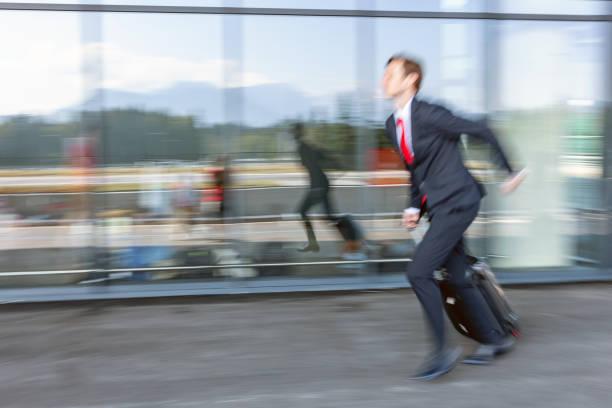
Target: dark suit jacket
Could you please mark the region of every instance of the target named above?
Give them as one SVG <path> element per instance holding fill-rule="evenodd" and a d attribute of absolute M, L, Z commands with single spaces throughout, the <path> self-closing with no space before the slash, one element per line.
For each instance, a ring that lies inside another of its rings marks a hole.
<path fill-rule="evenodd" d="M 411 190 L 409 206 L 424 209 L 422 201 L 426 194 L 426 211 L 431 215 L 440 210 L 448 211 L 468 207 L 478 202 L 484 195 L 484 189 L 473 177 L 464 165 L 458 144 L 462 133 L 482 138 L 492 145 L 500 165 L 511 173 L 512 169 L 496 138 L 490 129 L 482 124 L 457 117 L 444 107 L 418 100 L 414 97 L 411 107 L 411 129 L 414 161 L 407 167 L 411 174 Z M 386 134 L 401 155 L 397 140 L 395 122 L 393 114 L 386 121 Z"/>

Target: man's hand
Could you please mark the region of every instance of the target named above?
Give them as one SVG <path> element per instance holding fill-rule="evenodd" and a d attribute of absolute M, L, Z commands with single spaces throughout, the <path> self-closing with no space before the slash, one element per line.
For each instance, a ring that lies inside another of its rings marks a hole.
<path fill-rule="evenodd" d="M 403 216 L 402 220 L 402 224 L 405 228 L 412 229 L 416 228 L 418 225 L 420 214 L 418 213 L 414 213 L 406 211 L 405 210 Z"/>
<path fill-rule="evenodd" d="M 511 173 L 506 179 L 499 187 L 500 191 L 504 194 L 507 194 L 515 190 L 522 181 L 523 181 L 527 174 L 527 169 L 525 168 L 520 171 L 515 173 Z"/>

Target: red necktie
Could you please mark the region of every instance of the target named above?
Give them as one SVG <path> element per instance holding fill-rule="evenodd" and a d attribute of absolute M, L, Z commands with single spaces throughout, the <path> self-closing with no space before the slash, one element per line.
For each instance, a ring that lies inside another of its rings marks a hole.
<path fill-rule="evenodd" d="M 397 120 L 397 124 L 400 128 L 401 134 L 401 138 L 400 147 L 405 160 L 409 166 L 413 161 L 413 157 L 407 145 L 405 131 L 405 127 L 404 122 L 402 118 L 398 118 Z"/>
<path fill-rule="evenodd" d="M 401 139 L 400 146 L 403 155 L 408 165 L 412 163 L 414 159 L 407 145 L 405 133 L 405 127 L 404 122 L 402 118 L 397 118 L 397 124 L 400 128 L 401 134 Z M 425 204 L 427 197 L 426 193 L 421 199 L 421 205 Z"/>

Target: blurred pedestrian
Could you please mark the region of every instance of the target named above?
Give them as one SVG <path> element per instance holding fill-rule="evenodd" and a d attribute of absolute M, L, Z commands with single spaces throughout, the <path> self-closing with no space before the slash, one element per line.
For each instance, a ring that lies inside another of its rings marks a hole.
<path fill-rule="evenodd" d="M 304 131 L 302 123 L 297 123 L 293 124 L 292 133 L 297 145 L 297 150 L 302 164 L 307 170 L 309 175 L 310 183 L 309 189 L 302 201 L 299 210 L 307 234 L 308 244 L 298 251 L 305 252 L 310 251 L 315 252 L 319 252 L 319 247 L 311 221 L 307 214 L 308 210 L 313 206 L 319 203 L 323 204 L 326 214 L 327 219 L 332 222 L 336 221 L 335 211 L 330 198 L 330 184 L 328 178 L 323 170 L 324 163 L 329 160 L 325 153 L 320 149 L 309 144 L 304 141 Z"/>
<path fill-rule="evenodd" d="M 422 215 L 427 212 L 431 224 L 415 252 L 408 274 L 409 281 L 422 306 L 434 340 L 434 348 L 431 356 L 413 378 L 418 379 L 430 379 L 435 378 L 451 370 L 461 356 L 461 348 L 451 348 L 447 342 L 444 324 L 443 303 L 439 288 L 434 278 L 434 270 L 445 267 L 452 283 L 456 285 L 462 285 L 468 265 L 463 235 L 478 213 L 480 202 L 485 193 L 483 188 L 473 177 L 463 163 L 459 147 L 460 135 L 467 134 L 481 138 L 491 145 L 502 168 L 509 173 L 501 188 L 504 193 L 512 191 L 523 179 L 525 172 L 515 173 L 492 131 L 485 125 L 458 117 L 442 106 L 425 102 L 416 97 L 423 77 L 421 65 L 413 59 L 397 54 L 388 59 L 382 82 L 385 94 L 394 101 L 395 110 L 386 121 L 386 134 L 399 152 L 411 174 L 410 202 L 404 213 L 402 223 L 407 228 L 412 229 L 417 226 Z M 494 331 L 489 334 L 486 351 L 496 354 L 510 345 L 502 332 Z M 486 310 L 487 304 L 480 304 L 475 309 Z M 469 318 L 479 320 L 483 316 L 476 315 Z"/>

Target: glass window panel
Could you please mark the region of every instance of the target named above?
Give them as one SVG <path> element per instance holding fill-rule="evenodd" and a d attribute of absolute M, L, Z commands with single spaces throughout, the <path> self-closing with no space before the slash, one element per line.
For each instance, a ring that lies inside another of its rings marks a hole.
<path fill-rule="evenodd" d="M 98 212 L 100 230 L 106 250 L 104 255 L 109 268 L 142 268 L 191 264 L 206 265 L 212 263 L 210 242 L 224 242 L 224 229 L 219 217 L 221 195 L 219 191 L 223 164 L 220 156 L 225 152 L 218 126 L 225 121 L 223 109 L 224 69 L 226 65 L 222 57 L 221 17 L 216 15 L 199 15 L 111 13 L 104 15 L 101 42 L 89 45 L 101 56 L 103 67 L 103 135 L 105 155 L 103 200 L 99 201 Z M 194 273 L 180 273 L 169 271 L 162 273 L 134 272 L 127 278 L 133 280 L 158 280 L 210 275 L 211 270 Z M 196 252 L 209 254 L 195 256 Z"/>
<path fill-rule="evenodd" d="M 338 255 L 339 235 L 325 218 L 325 208 L 318 199 L 326 194 L 316 186 L 319 176 L 314 174 L 312 180 L 304 164 L 310 156 L 306 153 L 302 164 L 292 132 L 292 123 L 301 122 L 304 128 L 303 141 L 320 168 L 315 173 L 322 171 L 332 185 L 330 196 L 335 212 L 354 212 L 347 200 L 340 198 L 344 193 L 355 194 L 346 184 L 346 171 L 353 169 L 356 161 L 355 142 L 352 137 L 356 88 L 356 28 L 354 19 L 343 18 L 249 16 L 244 18 L 243 105 L 243 121 L 245 127 L 241 136 L 237 161 L 241 163 L 235 174 L 245 198 L 245 215 L 253 217 L 276 217 L 275 222 L 252 222 L 244 226 L 244 239 L 255 241 L 254 245 L 270 258 L 275 245 L 282 245 L 284 259 L 296 261 Z M 316 191 L 315 206 L 308 209 L 313 219 L 314 231 L 322 250 L 315 254 L 302 254 L 296 250 L 306 242 L 307 235 L 296 213 L 305 200 L 312 182 Z M 255 233 L 258 227 L 266 233 Z M 304 269 L 310 273 L 313 269 Z"/>
<path fill-rule="evenodd" d="M 597 244 L 595 223 L 590 221 L 601 206 L 601 185 L 602 169 L 605 62 L 606 30 L 605 24 L 593 23 L 503 22 L 499 24 L 500 64 L 499 76 L 500 92 L 494 104 L 496 108 L 496 127 L 514 149 L 513 155 L 520 165 L 525 165 L 532 171 L 524 186 L 507 198 L 496 198 L 498 214 L 493 229 L 492 254 L 498 256 L 498 266 L 517 267 L 530 267 L 572 265 L 577 262 L 597 262 L 593 245 Z"/>
<path fill-rule="evenodd" d="M 379 19 L 377 23 L 377 54 L 376 77 L 382 78 L 386 62 L 391 56 L 399 53 L 418 59 L 422 64 L 424 73 L 418 97 L 441 104 L 464 116 L 480 119 L 486 113 L 485 78 L 485 48 L 482 40 L 486 22 L 478 20 L 435 20 L 413 19 Z M 486 155 L 481 154 L 479 145 L 470 146 L 465 152 L 466 163 L 477 178 L 484 181 L 487 176 L 480 163 L 488 163 Z M 478 256 L 485 255 L 484 228 L 485 224 L 481 216 L 473 225 L 468 234 L 470 248 Z M 394 177 L 396 182 L 404 183 L 393 187 L 387 187 L 395 191 L 393 213 L 402 211 L 407 201 L 407 185 L 397 177 L 402 174 L 403 169 L 399 166 Z M 386 119 L 394 110 L 391 102 L 382 98 L 377 98 L 377 124 L 382 128 Z M 394 245 L 400 247 L 409 235 L 398 226 Z M 385 196 L 380 196 L 379 203 L 386 202 Z M 390 210 L 380 205 L 381 212 Z"/>
<path fill-rule="evenodd" d="M 81 126 L 77 106 L 83 97 L 82 90 L 79 15 L 37 12 L 8 11 L 0 13 L 0 36 L 6 39 L 0 51 L 0 86 L 2 93 L 0 100 L 0 160 L 2 164 L 0 179 L 0 204 L 2 236 L 0 240 L 2 258 L 1 271 L 31 271 L 55 269 L 77 269 L 86 267 L 86 254 L 82 249 L 82 242 L 89 242 L 91 229 L 87 221 L 90 215 L 88 184 L 93 155 L 84 153 L 87 149 L 87 141 L 81 138 Z M 64 275 L 55 277 L 20 277 L 0 278 L 3 286 L 27 284 L 68 283 L 78 279 L 79 275 Z"/>

